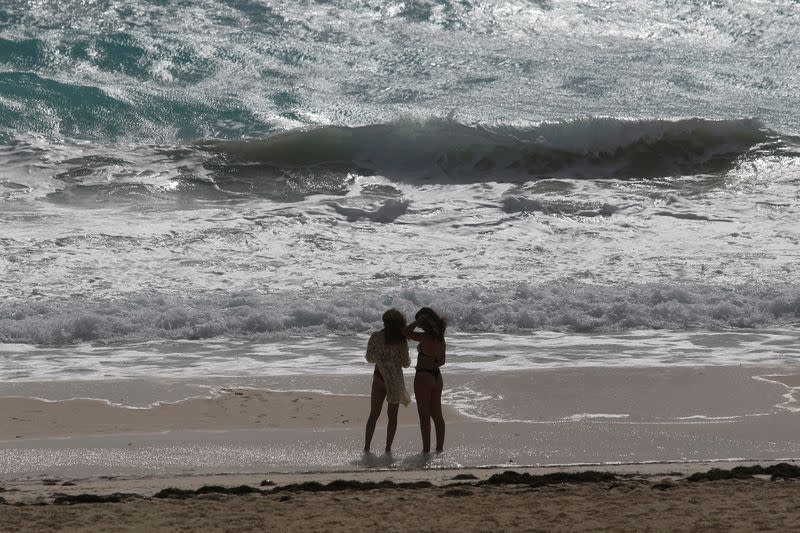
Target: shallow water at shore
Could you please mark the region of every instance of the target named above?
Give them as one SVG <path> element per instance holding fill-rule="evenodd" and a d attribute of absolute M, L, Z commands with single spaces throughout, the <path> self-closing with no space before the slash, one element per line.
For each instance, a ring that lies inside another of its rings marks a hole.
<path fill-rule="evenodd" d="M 367 371 L 364 357 L 367 335 L 326 335 L 319 337 L 290 337 L 264 340 L 224 339 L 189 341 L 162 341 L 122 344 L 85 343 L 58 347 L 14 344 L 0 344 L 0 380 L 7 382 L 111 379 L 118 378 L 182 378 L 218 376 L 271 376 L 358 375 Z M 529 335 L 449 333 L 447 372 L 512 372 L 521 370 L 593 367 L 730 366 L 741 365 L 781 365 L 794 363 L 800 356 L 796 332 L 790 329 L 780 330 L 692 331 L 632 331 L 615 334 L 579 334 L 563 332 L 541 332 Z"/>
<path fill-rule="evenodd" d="M 361 454 L 370 376 L 313 376 L 209 377 L 205 379 L 4 383 L 0 389 L 0 404 L 13 417 L 24 418 L 0 445 L 4 451 L 1 470 L 6 476 L 39 475 L 101 475 L 105 473 L 290 471 L 476 467 L 490 465 L 601 464 L 725 460 L 772 460 L 800 458 L 800 447 L 795 436 L 793 386 L 800 368 L 786 365 L 761 367 L 683 367 L 544 369 L 521 372 L 445 373 L 445 402 L 463 415 L 449 414 L 447 449 L 443 455 L 418 456 L 418 430 L 414 408 L 403 408 L 393 456 Z M 56 415 L 64 400 L 76 397 L 102 397 L 113 405 L 72 402 L 64 408 L 92 414 L 97 420 L 72 424 Z M 154 397 L 175 398 L 192 393 L 194 401 L 168 404 L 166 409 L 143 409 Z M 135 417 L 115 415 L 116 406 L 140 402 Z M 44 397 L 52 403 L 19 402 L 10 396 Z M 264 389 L 291 391 L 283 394 L 282 405 Z M 381 418 L 376 439 L 380 442 L 385 421 Z M 335 396 L 309 391 L 335 389 Z M 31 416 L 40 423 L 31 427 Z"/>
<path fill-rule="evenodd" d="M 284 391 L 301 390 L 331 394 L 369 394 L 370 365 L 363 358 L 366 336 L 343 335 L 258 342 L 234 339 L 207 341 L 174 341 L 113 345 L 84 344 L 61 347 L 0 344 L 0 396 L 34 396 L 56 401 L 74 398 L 97 398 L 122 406 L 140 407 L 218 394 L 222 388 L 235 386 Z M 722 371 L 743 366 L 775 369 L 769 374 L 779 374 L 796 366 L 800 352 L 794 331 L 788 330 L 763 331 L 697 332 L 675 331 L 637 331 L 610 335 L 543 332 L 533 335 L 481 334 L 454 333 L 448 337 L 448 360 L 444 370 L 446 386 L 443 400 L 465 414 L 489 421 L 507 421 L 581 419 L 627 419 L 632 412 L 615 404 L 604 409 L 575 407 L 572 411 L 541 417 L 527 413 L 527 407 L 549 401 L 547 392 L 536 394 L 528 388 L 534 380 L 530 376 L 575 376 L 566 388 L 579 386 L 582 379 L 620 373 L 637 374 L 650 380 L 652 376 L 678 375 L 692 376 L 681 369 L 716 366 Z M 738 412 L 681 412 L 671 418 L 738 416 Z M 693 379 L 673 383 L 679 390 L 690 390 Z M 527 397 L 509 395 L 504 388 L 511 382 L 513 392 L 528 391 Z M 681 394 L 663 401 L 667 404 L 684 405 Z M 406 372 L 407 389 L 412 390 L 413 368 Z M 559 388 L 549 388 L 551 394 L 560 394 Z M 730 398 L 731 405 L 738 404 L 735 395 Z M 647 386 L 659 387 L 658 380 Z"/>

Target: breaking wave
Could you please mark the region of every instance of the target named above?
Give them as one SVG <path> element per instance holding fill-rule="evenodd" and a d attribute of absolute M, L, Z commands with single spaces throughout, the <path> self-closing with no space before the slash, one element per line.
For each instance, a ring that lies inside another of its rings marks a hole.
<path fill-rule="evenodd" d="M 758 145 L 778 140 L 779 136 L 754 119 L 712 121 L 697 118 L 681 120 L 628 120 L 612 118 L 592 118 L 580 120 L 545 123 L 532 127 L 466 125 L 450 120 L 430 120 L 423 122 L 402 122 L 354 127 L 329 126 L 283 132 L 263 139 L 199 141 L 197 146 L 222 158 L 227 163 L 291 169 L 337 169 L 383 175 L 396 179 L 459 182 L 548 178 L 608 178 L 629 179 L 722 172 L 732 167 L 741 156 Z"/>
<path fill-rule="evenodd" d="M 393 182 L 415 185 L 529 181 L 548 178 L 567 179 L 652 179 L 677 176 L 722 176 L 746 158 L 773 155 L 795 157 L 798 139 L 771 131 L 753 119 L 711 121 L 697 118 L 673 121 L 596 118 L 548 123 L 527 127 L 467 125 L 448 119 L 397 122 L 356 127 L 330 126 L 285 131 L 268 137 L 243 140 L 206 139 L 189 145 L 143 145 L 123 146 L 86 142 L 56 144 L 37 137 L 19 137 L 0 146 L 0 164 L 14 171 L 14 180 L 0 181 L 0 199 L 43 195 L 55 203 L 87 205 L 154 199 L 206 200 L 257 197 L 294 202 L 316 194 L 340 196 L 347 194 L 355 175 L 380 175 Z M 508 205 L 512 212 L 520 206 Z"/>
<path fill-rule="evenodd" d="M 143 294 L 111 301 L 47 301 L 5 302 L 0 305 L 0 342 L 58 345 L 87 341 L 104 342 L 225 337 L 260 337 L 277 338 L 307 334 L 352 334 L 373 330 L 385 308 L 392 306 L 411 314 L 420 306 L 432 304 L 447 316 L 451 326 L 459 331 L 521 333 L 541 330 L 583 332 L 611 332 L 635 329 L 696 329 L 764 328 L 797 325 L 800 321 L 800 287 L 742 287 L 732 289 L 718 286 L 650 284 L 623 286 L 604 286 L 569 283 L 554 283 L 543 285 L 518 285 L 488 289 L 472 287 L 433 290 L 409 289 L 398 291 L 331 291 L 324 294 L 270 295 L 244 294 L 219 297 L 182 298 Z"/>

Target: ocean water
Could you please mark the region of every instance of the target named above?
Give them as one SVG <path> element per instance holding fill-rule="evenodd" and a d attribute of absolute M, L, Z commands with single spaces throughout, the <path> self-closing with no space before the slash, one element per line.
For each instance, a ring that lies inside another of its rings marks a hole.
<path fill-rule="evenodd" d="M 800 6 L 795 0 L 758 1 L 374 1 L 148 0 L 0 1 L 0 379 L 10 381 L 166 375 L 177 376 L 359 372 L 365 334 L 378 327 L 381 312 L 392 305 L 408 313 L 429 304 L 447 316 L 452 334 L 450 369 L 463 372 L 585 365 L 795 363 L 800 309 Z"/>

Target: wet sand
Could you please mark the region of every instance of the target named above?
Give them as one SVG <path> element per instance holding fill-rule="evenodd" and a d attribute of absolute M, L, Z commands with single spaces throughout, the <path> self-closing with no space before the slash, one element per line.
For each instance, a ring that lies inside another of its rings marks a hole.
<path fill-rule="evenodd" d="M 445 454 L 420 455 L 415 407 L 403 408 L 393 455 L 361 453 L 368 398 L 352 394 L 368 380 L 321 377 L 289 382 L 280 378 L 215 378 L 200 382 L 158 381 L 10 383 L 0 384 L 0 476 L 1 496 L 10 505 L 0 506 L 10 530 L 174 530 L 177 526 L 214 531 L 271 527 L 289 530 L 405 529 L 424 523 L 432 530 L 597 530 L 646 529 L 654 531 L 796 529 L 797 482 L 790 480 L 747 479 L 695 484 L 684 480 L 688 473 L 747 462 L 767 464 L 800 458 L 800 425 L 792 394 L 800 382 L 798 369 L 767 367 L 674 367 L 637 369 L 584 369 L 445 376 L 448 387 L 482 396 L 481 413 L 470 412 L 465 398 L 453 397 L 447 413 L 448 434 Z M 320 493 L 303 491 L 289 494 L 205 494 L 178 501 L 151 497 L 166 487 L 197 489 L 204 485 L 260 487 L 266 478 L 279 485 L 308 482 L 326 483 L 336 479 L 434 483 L 432 488 L 397 488 Z M 591 469 L 616 472 L 617 481 L 540 487 L 490 486 L 447 487 L 458 473 L 482 479 L 505 469 L 540 473 Z M 59 494 L 106 494 L 131 493 L 118 503 L 53 505 Z M 382 450 L 385 416 L 376 428 L 375 447 Z M 309 392 L 323 384 L 340 394 Z"/>
<path fill-rule="evenodd" d="M 454 395 L 445 415 L 448 422 L 446 453 L 432 458 L 419 454 L 419 433 L 415 405 L 400 409 L 400 424 L 391 456 L 362 454 L 364 425 L 368 411 L 368 397 L 351 394 L 367 388 L 369 375 L 346 380 L 322 376 L 306 382 L 285 379 L 215 378 L 204 382 L 158 381 L 7 383 L 0 386 L 0 479 L 59 476 L 142 475 L 165 473 L 300 472 L 382 468 L 451 468 L 502 465 L 549 465 L 708 461 L 713 460 L 782 460 L 800 457 L 799 413 L 793 409 L 792 389 L 800 374 L 791 369 L 732 367 L 674 367 L 631 369 L 589 368 L 585 369 L 445 375 L 447 388 L 483 398 L 479 403 Z M 374 450 L 383 450 L 386 419 L 383 414 L 373 441 Z M 309 393 L 324 384 L 342 394 Z M 278 392 L 264 389 L 293 387 L 306 390 Z"/>
<path fill-rule="evenodd" d="M 0 412 L 7 414 L 5 423 L 0 428 L 0 440 L 99 435 L 155 433 L 177 430 L 208 430 L 219 431 L 239 429 L 361 427 L 365 424 L 368 406 L 364 397 L 345 395 L 329 395 L 298 392 L 280 392 L 242 388 L 220 390 L 210 398 L 191 398 L 171 403 L 159 403 L 146 408 L 134 408 L 110 404 L 107 400 L 91 399 L 74 399 L 51 401 L 36 398 L 14 397 L 0 398 Z M 417 423 L 416 411 L 405 407 L 400 413 L 398 422 L 407 425 Z M 464 418 L 450 407 L 445 414 L 451 421 Z"/>

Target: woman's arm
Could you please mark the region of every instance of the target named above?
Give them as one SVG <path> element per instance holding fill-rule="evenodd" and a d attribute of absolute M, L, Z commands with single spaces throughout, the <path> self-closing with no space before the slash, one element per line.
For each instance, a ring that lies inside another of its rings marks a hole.
<path fill-rule="evenodd" d="M 415 332 L 419 321 L 415 320 L 403 329 L 402 334 L 407 338 L 418 342 L 422 342 L 425 336 L 424 334 Z"/>
<path fill-rule="evenodd" d="M 368 363 L 375 363 L 377 359 L 377 355 L 376 350 L 377 339 L 374 334 L 370 336 L 367 347 L 365 357 Z"/>

